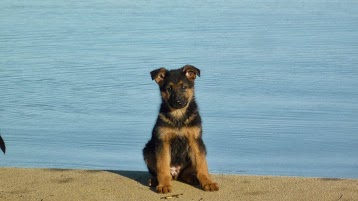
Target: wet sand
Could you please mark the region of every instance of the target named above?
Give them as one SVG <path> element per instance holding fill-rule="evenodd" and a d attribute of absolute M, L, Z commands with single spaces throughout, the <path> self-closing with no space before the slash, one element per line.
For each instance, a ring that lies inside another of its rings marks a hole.
<path fill-rule="evenodd" d="M 335 201 L 358 200 L 358 179 L 332 179 L 266 176 L 227 175 L 219 174 L 212 175 L 213 179 L 220 185 L 220 190 L 216 192 L 205 192 L 198 187 L 189 185 L 176 181 L 172 182 L 173 188 L 173 192 L 165 195 L 154 192 L 154 188 L 148 186 L 149 173 L 145 172 L 133 171 L 80 170 L 46 169 L 4 168 L 0 168 L 0 201 L 18 201 L 16 200 L 37 201 L 92 200 L 108 201 L 125 200 L 179 200 L 190 200 L 197 201 L 214 200 L 218 201 L 223 200 L 264 200 L 268 201 L 289 200 L 296 200 Z"/>

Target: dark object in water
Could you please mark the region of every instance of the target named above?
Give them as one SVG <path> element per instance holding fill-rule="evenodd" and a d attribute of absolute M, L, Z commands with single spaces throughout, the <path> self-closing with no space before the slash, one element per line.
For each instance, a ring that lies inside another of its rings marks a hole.
<path fill-rule="evenodd" d="M 0 147 L 1 149 L 4 153 L 5 155 L 6 150 L 5 143 L 1 136 L 0 137 Z"/>

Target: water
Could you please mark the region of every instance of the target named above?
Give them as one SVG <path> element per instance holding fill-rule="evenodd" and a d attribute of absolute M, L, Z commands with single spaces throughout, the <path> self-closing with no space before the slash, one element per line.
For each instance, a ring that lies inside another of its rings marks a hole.
<path fill-rule="evenodd" d="M 289 1 L 270 0 L 264 1 L 158 1 L 154 2 L 121 0 L 95 1 L 23 1 L 3 0 L 0 4 L 0 131 L 7 144 L 7 154 L 1 157 L 0 167 L 31 167 L 146 170 L 140 151 L 149 138 L 158 111 L 160 100 L 156 84 L 150 79 L 149 72 L 157 67 L 177 68 L 189 63 L 201 68 L 202 76 L 196 80 L 196 94 L 204 124 L 204 137 L 208 150 L 209 171 L 218 173 L 259 174 L 324 177 L 343 177 L 358 178 L 358 11 L 357 1 L 321 1 L 317 0 Z"/>

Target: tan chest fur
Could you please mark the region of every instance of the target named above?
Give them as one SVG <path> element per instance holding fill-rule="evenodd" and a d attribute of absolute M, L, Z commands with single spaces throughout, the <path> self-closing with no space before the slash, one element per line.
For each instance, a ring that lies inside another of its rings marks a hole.
<path fill-rule="evenodd" d="M 160 139 L 164 141 L 168 141 L 175 137 L 185 137 L 189 139 L 197 139 L 200 137 L 201 133 L 201 127 L 193 126 L 195 127 L 183 127 L 178 129 L 178 128 L 163 127 L 159 128 L 158 133 L 159 140 Z"/>

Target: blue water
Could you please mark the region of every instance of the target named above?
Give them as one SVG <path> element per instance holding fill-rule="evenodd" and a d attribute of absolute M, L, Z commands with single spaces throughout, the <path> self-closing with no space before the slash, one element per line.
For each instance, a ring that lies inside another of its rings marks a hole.
<path fill-rule="evenodd" d="M 160 99 L 157 85 L 150 79 L 149 72 L 157 67 L 177 68 L 189 63 L 201 69 L 203 75 L 196 80 L 196 95 L 203 121 L 204 137 L 208 150 L 209 172 L 220 173 L 281 175 L 317 177 L 343 177 L 358 178 L 358 4 L 356 0 L 336 1 L 307 0 L 297 1 L 274 0 L 258 1 L 247 0 L 239 1 L 140 1 L 118 0 L 98 1 L 24 1 L 2 0 L 0 6 L 0 131 L 7 144 L 6 156 L 0 154 L 0 167 L 29 167 L 146 170 L 140 151 L 149 138 L 159 107 Z"/>

